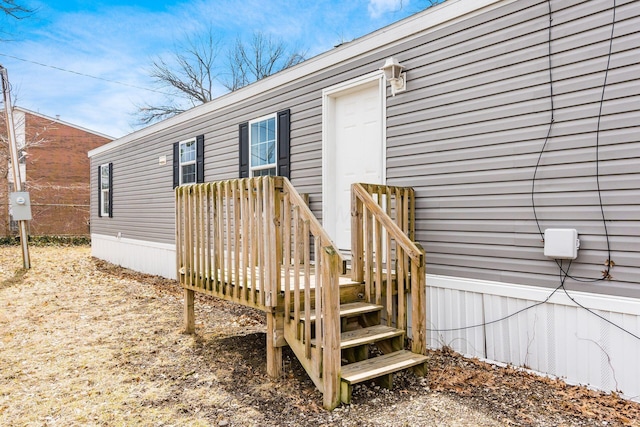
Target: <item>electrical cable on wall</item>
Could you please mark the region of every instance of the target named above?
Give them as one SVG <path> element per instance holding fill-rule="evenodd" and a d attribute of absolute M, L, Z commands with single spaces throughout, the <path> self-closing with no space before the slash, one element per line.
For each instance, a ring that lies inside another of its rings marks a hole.
<path fill-rule="evenodd" d="M 613 0 L 612 21 L 606 67 L 599 104 L 599 110 L 597 118 L 596 135 L 596 174 L 595 174 L 600 211 L 606 239 L 608 258 L 606 264 L 607 269 L 603 273 L 603 277 L 594 279 L 575 277 L 569 274 L 571 263 L 565 269 L 561 260 L 556 259 L 555 261 L 559 269 L 560 283 L 544 300 L 523 308 L 498 319 L 473 325 L 456 328 L 436 329 L 427 328 L 427 331 L 436 332 L 449 332 L 465 330 L 482 327 L 504 321 L 523 312 L 547 303 L 558 290 L 562 289 L 566 296 L 579 307 L 583 309 L 633 337 L 640 340 L 640 336 L 607 319 L 593 310 L 583 305 L 570 295 L 565 286 L 565 282 L 567 278 L 580 282 L 592 283 L 610 279 L 610 269 L 614 264 L 611 258 L 610 236 L 607 228 L 601 189 L 599 167 L 600 127 L 604 100 L 610 66 L 616 18 L 617 0 Z M 544 241 L 544 236 L 536 210 L 535 199 L 535 188 L 537 173 L 540 166 L 541 160 L 550 139 L 555 117 L 555 108 L 554 101 L 551 46 L 552 42 L 552 15 L 551 0 L 547 0 L 549 20 L 548 33 L 548 63 L 550 95 L 549 95 L 551 115 L 546 135 L 534 169 L 531 191 L 531 200 L 535 222 L 541 236 Z"/>

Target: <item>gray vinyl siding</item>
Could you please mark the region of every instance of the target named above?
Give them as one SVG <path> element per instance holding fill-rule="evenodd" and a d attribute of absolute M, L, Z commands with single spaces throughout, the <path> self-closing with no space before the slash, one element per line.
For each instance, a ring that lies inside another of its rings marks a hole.
<path fill-rule="evenodd" d="M 322 218 L 322 89 L 373 72 L 392 54 L 406 67 L 408 74 L 407 92 L 387 98 L 387 183 L 416 188 L 417 237 L 427 251 L 427 273 L 555 288 L 559 283 L 557 265 L 543 256 L 543 246 L 533 214 L 531 193 L 534 171 L 548 131 L 550 119 L 547 2 L 542 0 L 518 0 L 456 23 L 383 46 L 279 87 L 268 90 L 243 102 L 207 113 L 92 157 L 92 188 L 97 188 L 97 165 L 113 161 L 113 218 L 97 218 L 97 208 L 92 208 L 92 232 L 163 243 L 174 243 L 172 171 L 172 143 L 204 133 L 205 137 L 205 181 L 238 177 L 238 124 L 285 108 L 291 109 L 291 180 L 299 191 L 310 195 L 310 208 Z M 535 201 L 540 228 L 577 228 L 581 242 L 579 257 L 571 266 L 571 275 L 600 278 L 607 255 L 596 182 L 596 126 L 611 29 L 612 0 L 571 1 L 553 0 L 552 56 L 555 121 L 536 174 Z M 567 280 L 568 288 L 640 298 L 640 179 L 640 2 L 618 0 L 614 43 L 600 126 L 599 172 L 601 193 L 615 267 L 611 271 L 613 281 L 584 283 Z M 167 156 L 167 166 L 158 166 L 158 156 Z M 97 206 L 97 191 L 92 191 L 92 206 Z M 422 18 L 428 27 L 428 13 Z"/>
<path fill-rule="evenodd" d="M 410 71 L 409 96 L 389 99 L 387 128 L 388 183 L 414 186 L 417 196 L 417 238 L 426 246 L 428 271 L 434 274 L 551 287 L 560 285 L 557 265 L 543 256 L 543 243 L 534 218 L 532 206 L 532 180 L 550 123 L 547 2 L 520 0 L 496 11 L 491 20 L 484 16 L 448 28 L 447 34 L 397 55 Z M 552 2 L 553 16 L 551 57 L 554 95 L 554 125 L 536 174 L 535 201 L 540 228 L 577 228 L 581 242 L 579 257 L 571 266 L 571 275 L 596 279 L 601 277 L 608 254 L 596 183 L 596 128 L 608 51 L 613 1 Z M 640 297 L 639 275 L 640 197 L 640 140 L 638 131 L 640 112 L 640 41 L 640 3 L 618 2 L 613 49 L 600 126 L 599 170 L 601 194 L 615 267 L 611 271 L 614 281 L 581 283 L 568 279 L 566 283 L 571 289 Z"/>

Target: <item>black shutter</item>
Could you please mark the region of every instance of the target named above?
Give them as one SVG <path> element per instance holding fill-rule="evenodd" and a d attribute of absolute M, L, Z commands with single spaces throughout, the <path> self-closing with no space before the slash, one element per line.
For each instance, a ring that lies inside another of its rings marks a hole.
<path fill-rule="evenodd" d="M 200 135 L 196 137 L 196 183 L 204 183 L 204 135 Z"/>
<path fill-rule="evenodd" d="M 111 219 L 113 216 L 113 163 L 109 163 L 108 165 L 109 179 L 109 200 L 108 215 Z"/>
<path fill-rule="evenodd" d="M 249 141 L 248 122 L 239 124 L 239 177 L 244 178 L 249 177 Z"/>
<path fill-rule="evenodd" d="M 179 187 L 180 179 L 180 172 L 179 149 L 179 143 L 177 142 L 173 144 L 173 186 L 174 190 L 178 185 Z"/>
<path fill-rule="evenodd" d="M 101 179 L 101 166 L 98 166 L 97 171 L 98 169 L 98 217 L 102 217 L 101 203 L 102 199 Z"/>
<path fill-rule="evenodd" d="M 277 151 L 278 155 L 277 162 L 277 175 L 286 177 L 290 179 L 290 110 L 288 109 L 277 113 Z"/>

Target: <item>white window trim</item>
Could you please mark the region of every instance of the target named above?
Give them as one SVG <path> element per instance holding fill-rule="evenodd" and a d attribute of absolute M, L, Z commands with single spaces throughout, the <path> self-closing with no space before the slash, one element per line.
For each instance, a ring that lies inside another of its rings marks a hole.
<path fill-rule="evenodd" d="M 197 183 L 197 167 L 196 163 L 197 163 L 198 154 L 197 139 L 194 137 L 186 140 L 180 141 L 178 144 L 178 153 L 179 159 L 178 157 L 179 168 L 178 172 L 179 178 L 179 185 L 183 185 L 183 166 L 196 165 L 196 176 L 192 183 Z M 181 157 L 181 147 L 185 144 L 191 143 L 189 142 L 193 142 L 195 151 L 195 155 L 193 161 L 182 162 Z"/>
<path fill-rule="evenodd" d="M 277 176 L 278 166 L 278 120 L 277 113 L 273 113 L 248 121 L 248 144 L 249 166 L 249 176 L 252 177 L 254 176 L 254 171 L 259 171 L 267 169 L 275 168 Z M 252 164 L 252 145 L 251 132 L 252 124 L 263 121 L 273 119 L 275 126 L 274 130 L 275 134 L 274 145 L 274 151 L 275 149 L 274 157 L 275 161 L 271 164 L 262 165 L 258 167 L 254 167 Z"/>
<path fill-rule="evenodd" d="M 100 165 L 100 190 L 99 188 L 101 198 L 100 199 L 100 210 L 101 216 L 105 217 L 109 217 L 109 208 L 107 204 L 109 200 L 110 196 L 110 190 L 112 177 L 109 171 L 109 163 L 104 164 Z M 104 187 L 104 176 L 103 172 L 105 169 L 108 177 L 108 181 L 105 189 Z"/>

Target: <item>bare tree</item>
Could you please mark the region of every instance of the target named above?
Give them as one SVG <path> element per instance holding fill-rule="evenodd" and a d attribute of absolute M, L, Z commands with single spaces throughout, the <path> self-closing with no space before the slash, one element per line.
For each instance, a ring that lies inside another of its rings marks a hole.
<path fill-rule="evenodd" d="M 145 125 L 177 114 L 184 111 L 188 108 L 210 101 L 213 97 L 214 85 L 217 78 L 217 60 L 220 49 L 220 41 L 216 39 L 211 29 L 204 36 L 196 38 L 187 36 L 184 43 L 175 46 L 171 63 L 160 57 L 152 62 L 149 74 L 159 86 L 166 91 L 167 98 L 165 104 L 157 105 L 145 104 L 138 107 L 139 121 Z"/>
<path fill-rule="evenodd" d="M 191 107 L 205 103 L 213 99 L 217 89 L 220 93 L 226 90 L 233 91 L 303 61 L 304 53 L 290 50 L 284 42 L 258 32 L 254 33 L 250 42 L 246 44 L 238 37 L 224 59 L 220 60 L 223 40 L 215 38 L 214 29 L 210 28 L 203 38 L 187 37 L 183 43 L 175 48 L 170 61 L 160 58 L 154 60 L 149 73 L 161 89 L 166 90 L 167 96 L 163 104 L 145 104 L 138 107 L 138 119 L 141 124 L 149 124 L 175 115 Z"/>
<path fill-rule="evenodd" d="M 306 53 L 288 49 L 285 43 L 261 32 L 254 32 L 251 40 L 247 45 L 238 37 L 233 47 L 228 53 L 228 69 L 231 77 L 221 81 L 228 90 L 233 91 L 277 72 L 295 65 L 304 61 Z"/>

